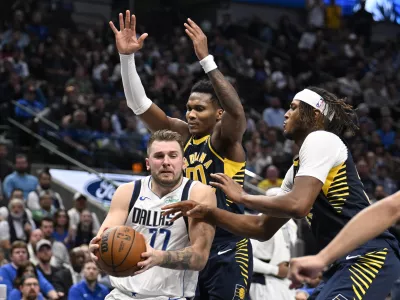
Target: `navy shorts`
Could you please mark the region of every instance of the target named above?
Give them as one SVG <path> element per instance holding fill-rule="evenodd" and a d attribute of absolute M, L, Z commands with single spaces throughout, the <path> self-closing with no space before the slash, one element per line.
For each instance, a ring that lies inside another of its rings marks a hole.
<path fill-rule="evenodd" d="M 329 269 L 324 275 L 322 281 L 316 288 L 309 299 L 312 300 L 370 300 L 376 300 L 385 299 L 389 294 L 393 284 L 400 276 L 400 261 L 397 253 L 389 247 L 376 250 L 377 248 L 369 249 L 364 247 L 361 251 L 351 253 L 344 259 L 336 265 Z"/>
<path fill-rule="evenodd" d="M 195 300 L 238 300 L 249 299 L 249 290 L 253 268 L 253 259 L 251 243 L 249 239 L 243 239 L 241 240 L 217 245 L 211 249 L 209 259 L 204 269 L 200 272 L 197 287 Z"/>

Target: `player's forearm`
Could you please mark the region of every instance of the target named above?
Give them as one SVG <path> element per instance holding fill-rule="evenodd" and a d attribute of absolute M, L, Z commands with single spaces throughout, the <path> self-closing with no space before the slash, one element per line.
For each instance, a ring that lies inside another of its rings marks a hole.
<path fill-rule="evenodd" d="M 199 271 L 203 269 L 206 264 L 209 255 L 205 255 L 196 251 L 192 247 L 188 247 L 183 249 L 174 251 L 162 251 L 162 260 L 159 266 L 164 268 L 184 270 L 194 270 Z"/>
<path fill-rule="evenodd" d="M 322 258 L 326 265 L 328 265 L 344 255 L 352 251 L 369 240 L 377 236 L 399 220 L 400 214 L 400 192 L 397 193 L 382 200 L 377 203 L 370 206 L 362 211 L 353 218 L 350 221 L 340 232 L 327 247 L 326 247 L 317 255 Z"/>
<path fill-rule="evenodd" d="M 245 206 L 249 208 L 273 217 L 282 218 L 300 218 L 306 216 L 307 212 L 299 206 L 299 201 L 292 197 L 291 193 L 287 193 L 282 195 L 270 197 L 266 196 L 243 194 L 241 201 Z"/>
<path fill-rule="evenodd" d="M 266 240 L 270 238 L 269 232 L 265 232 L 261 218 L 258 216 L 247 215 L 243 215 L 232 213 L 218 208 L 214 208 L 209 210 L 207 217 L 208 220 L 217 226 L 222 228 L 236 235 L 241 237 L 245 237 L 260 240 Z"/>
<path fill-rule="evenodd" d="M 244 110 L 239 97 L 235 89 L 218 69 L 215 69 L 207 73 L 210 80 L 217 95 L 221 105 L 225 112 L 235 116 L 244 116 Z"/>
<path fill-rule="evenodd" d="M 147 96 L 136 69 L 134 57 L 134 54 L 126 55 L 120 53 L 121 70 L 121 74 L 125 96 L 127 101 L 127 104 L 132 110 L 136 115 L 140 115 L 149 109 L 152 104 L 152 102 Z"/>

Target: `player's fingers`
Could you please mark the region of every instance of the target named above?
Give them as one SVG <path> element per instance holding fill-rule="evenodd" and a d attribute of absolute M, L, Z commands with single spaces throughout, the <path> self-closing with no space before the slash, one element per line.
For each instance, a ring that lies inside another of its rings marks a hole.
<path fill-rule="evenodd" d="M 90 253 L 91 259 L 95 262 L 99 261 L 98 260 L 98 257 L 92 253 Z"/>
<path fill-rule="evenodd" d="M 111 21 L 110 20 L 109 24 L 114 34 L 117 34 L 118 32 L 118 31 L 113 22 Z"/>
<path fill-rule="evenodd" d="M 131 20 L 131 24 L 130 22 L 131 29 L 134 33 L 135 35 L 136 33 L 136 16 L 133 14 L 132 13 Z"/>
<path fill-rule="evenodd" d="M 211 182 L 210 180 L 209 184 L 214 187 L 218 188 L 222 188 L 224 186 L 220 183 L 216 182 Z"/>
<path fill-rule="evenodd" d="M 219 182 L 223 182 L 224 178 L 225 179 L 223 175 L 225 174 L 219 173 L 213 173 L 209 175 L 211 176 L 211 177 L 215 179 Z"/>
<path fill-rule="evenodd" d="M 195 39 L 195 35 L 191 33 L 188 29 L 185 29 L 186 34 L 187 34 L 192 41 Z"/>
<path fill-rule="evenodd" d="M 190 210 L 186 212 L 187 217 L 188 216 L 203 215 L 203 210 L 201 206 L 199 206 L 201 205 L 197 206 Z"/>
<path fill-rule="evenodd" d="M 190 25 L 196 32 L 196 33 L 200 33 L 201 31 L 200 27 L 191 19 L 189 17 L 187 20 Z"/>
<path fill-rule="evenodd" d="M 149 266 L 145 266 L 147 267 L 144 267 L 134 273 L 134 275 L 138 275 L 144 272 L 149 269 Z"/>
<path fill-rule="evenodd" d="M 148 35 L 149 34 L 145 33 L 143 34 L 139 37 L 138 42 L 141 46 L 143 45 L 144 41 L 148 36 Z"/>
<path fill-rule="evenodd" d="M 121 12 L 119 15 L 119 19 L 120 31 L 124 30 L 124 24 L 123 15 Z"/>
<path fill-rule="evenodd" d="M 188 202 L 192 200 L 186 200 L 188 201 L 183 201 L 179 202 L 166 205 L 162 207 L 161 206 L 161 210 L 175 209 L 179 209 L 180 210 L 190 204 L 190 203 Z M 189 203 L 186 203 L 187 202 Z"/>
<path fill-rule="evenodd" d="M 163 211 L 162 214 L 164 216 L 170 215 L 183 211 L 180 209 L 169 209 L 171 210 Z"/>
<path fill-rule="evenodd" d="M 130 27 L 131 20 L 130 19 L 130 11 L 128 10 L 126 10 L 125 21 L 125 28 L 129 29 Z"/>
<path fill-rule="evenodd" d="M 196 35 L 196 31 L 187 23 L 184 23 L 184 25 L 187 30 L 194 35 Z"/>
<path fill-rule="evenodd" d="M 174 222 L 180 218 L 184 216 L 183 215 L 182 213 L 179 213 L 171 219 L 171 222 Z"/>

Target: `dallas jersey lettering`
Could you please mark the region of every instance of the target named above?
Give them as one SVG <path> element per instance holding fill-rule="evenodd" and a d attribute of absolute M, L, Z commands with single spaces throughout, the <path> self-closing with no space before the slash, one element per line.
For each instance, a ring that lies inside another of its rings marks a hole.
<path fill-rule="evenodd" d="M 185 146 L 184 155 L 188 163 L 186 170 L 186 177 L 193 180 L 197 180 L 207 185 L 212 181 L 210 174 L 213 173 L 223 173 L 227 175 L 243 186 L 245 173 L 246 162 L 236 162 L 223 157 L 214 150 L 211 144 L 211 135 L 206 136 L 199 139 L 191 137 Z M 243 214 L 244 212 L 244 206 L 234 203 L 226 197 L 226 196 L 220 189 L 216 189 L 217 207 L 234 213 Z M 217 226 L 213 243 L 216 244 L 226 241 L 238 240 L 240 238 L 227 231 L 218 227 Z"/>
<path fill-rule="evenodd" d="M 187 219 L 181 218 L 173 223 L 170 222 L 172 216 L 161 216 L 161 207 L 167 204 L 189 199 L 191 188 L 197 183 L 184 177 L 181 185 L 175 190 L 161 198 L 154 194 L 151 189 L 151 175 L 135 182 L 135 187 L 130 204 L 128 217 L 124 225 L 129 226 L 144 235 L 147 242 L 154 248 L 160 250 L 179 250 L 184 248 L 190 246 L 187 223 Z M 121 292 L 133 299 L 167 299 L 169 298 L 174 299 L 194 296 L 197 283 L 198 271 L 182 270 L 176 270 L 158 267 L 153 267 L 145 272 L 136 276 L 118 278 L 110 276 L 112 286 L 116 288 L 110 294 L 116 293 L 119 296 L 113 298 L 117 299 L 124 298 Z"/>
<path fill-rule="evenodd" d="M 339 137 L 332 133 L 324 131 L 316 131 L 307 136 L 299 152 L 299 157 L 294 159 L 293 165 L 289 170 L 286 175 L 281 188 L 287 192 L 291 190 L 294 182 L 298 176 L 310 176 L 318 179 L 323 183 L 323 187 L 306 218 L 317 241 L 322 250 L 339 232 L 347 223 L 353 217 L 363 209 L 370 205 L 369 199 L 365 192 L 354 162 L 350 153 L 346 145 Z M 397 250 L 397 243 L 393 235 L 386 231 L 380 235 L 359 248 L 366 247 L 375 247 L 380 248 L 391 245 Z"/>

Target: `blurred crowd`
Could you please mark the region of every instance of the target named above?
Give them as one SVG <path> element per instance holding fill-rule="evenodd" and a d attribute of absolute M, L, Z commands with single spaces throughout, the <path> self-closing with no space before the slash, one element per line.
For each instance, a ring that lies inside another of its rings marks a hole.
<path fill-rule="evenodd" d="M 320 86 L 344 98 L 358 110 L 360 132 L 355 136 L 343 133 L 357 164 L 359 175 L 372 202 L 377 201 L 397 191 L 400 183 L 400 50 L 400 38 L 377 44 L 372 38 L 373 17 L 361 7 L 355 15 L 348 19 L 341 17 L 341 9 L 332 1 L 328 6 L 319 0 L 309 0 L 303 16 L 305 25 L 300 26 L 284 15 L 276 25 L 257 17 L 234 23 L 230 14 L 224 14 L 219 25 L 213 26 L 209 20 L 196 20 L 208 37 L 209 50 L 214 56 L 220 70 L 238 90 L 247 114 L 247 131 L 244 143 L 247 153 L 247 169 L 258 176 L 248 179 L 262 191 L 279 186 L 298 149 L 294 142 L 283 139 L 282 128 L 285 112 L 296 92 L 310 85 Z M 100 22 L 85 31 L 78 31 L 66 12 L 72 7 L 55 5 L 55 1 L 15 1 L 11 12 L 0 24 L 0 123 L 5 126 L 11 117 L 29 130 L 53 142 L 70 155 L 92 166 L 123 169 L 131 169 L 134 163 L 140 173 L 149 132 L 126 105 L 120 73 L 119 57 L 114 44 L 114 37 L 106 22 Z M 39 281 L 40 289 L 52 299 L 67 294 L 71 285 L 80 282 L 80 271 L 85 268 L 84 276 L 99 275 L 96 266 L 89 263 L 84 266 L 87 244 L 100 227 L 97 217 L 86 209 L 86 198 L 78 194 L 72 200 L 75 207 L 66 212 L 60 195 L 51 190 L 49 172 L 45 170 L 38 174 L 29 174 L 28 158 L 23 155 L 9 156 L 7 150 L 34 151 L 40 148 L 32 135 L 20 130 L 12 130 L 4 136 L 13 140 L 13 145 L 0 144 L 0 178 L 2 185 L 0 223 L 0 241 L 4 254 L 1 261 L 12 269 L 13 278 L 7 283 L 11 290 L 15 278 L 22 287 L 25 280 L 36 280 L 25 277 L 27 270 L 37 264 L 34 272 L 40 271 Z M 193 83 L 205 76 L 182 26 L 164 35 L 160 32 L 153 36 L 151 31 L 142 50 L 135 55 L 136 67 L 148 96 L 172 117 L 184 119 L 186 103 Z M 61 284 L 65 284 L 65 274 L 72 275 L 67 287 L 60 287 L 51 274 L 61 273 Z M 138 17 L 138 33 L 146 32 Z M 34 157 L 38 160 L 49 164 L 44 157 Z M 59 23 L 54 16 L 62 16 Z"/>

